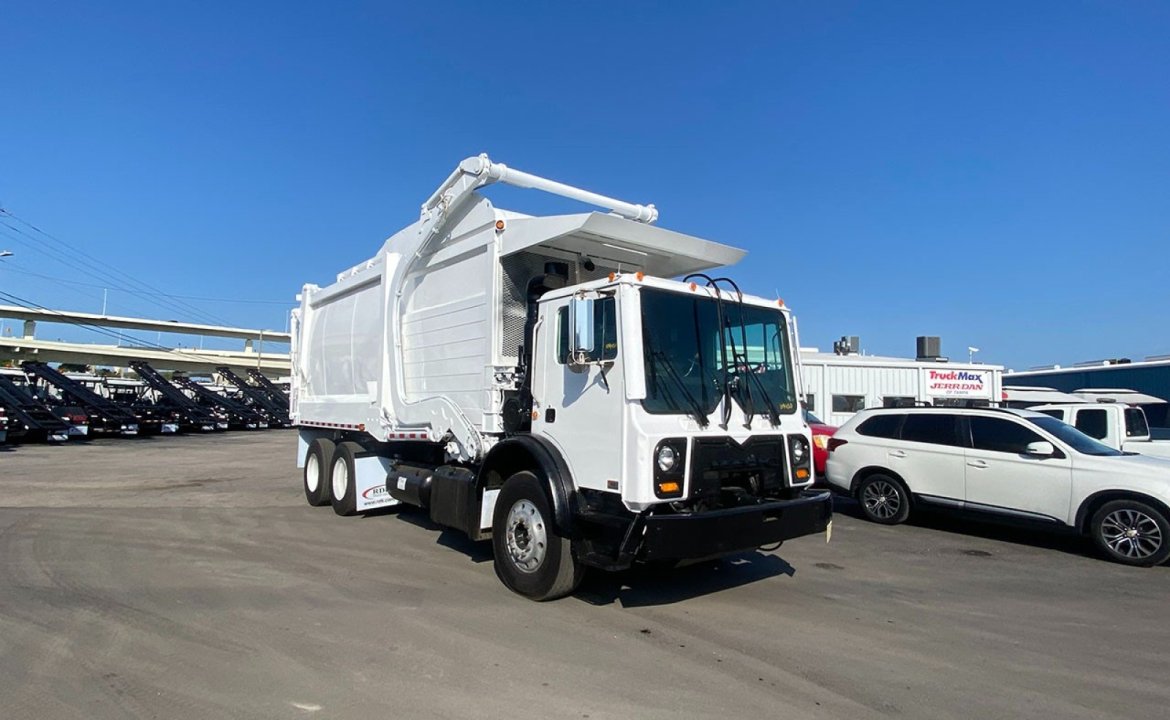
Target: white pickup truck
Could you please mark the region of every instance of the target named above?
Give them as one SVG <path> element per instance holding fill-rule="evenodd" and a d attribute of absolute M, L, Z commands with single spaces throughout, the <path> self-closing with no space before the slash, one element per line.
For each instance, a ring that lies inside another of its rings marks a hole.
<path fill-rule="evenodd" d="M 1141 408 L 1122 403 L 1064 403 L 1033 406 L 1029 409 L 1049 415 L 1075 427 L 1083 433 L 1113 448 L 1126 452 L 1132 452 L 1155 457 L 1170 458 L 1170 441 L 1151 439 L 1149 426 L 1144 412 Z"/>

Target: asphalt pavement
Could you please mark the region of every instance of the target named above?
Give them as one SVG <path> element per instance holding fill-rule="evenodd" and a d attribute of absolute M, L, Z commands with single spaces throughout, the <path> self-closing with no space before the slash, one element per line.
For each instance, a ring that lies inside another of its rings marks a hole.
<path fill-rule="evenodd" d="M 292 430 L 89 442 L 66 446 L 0 446 L 0 717 L 9 718 L 625 718 L 1030 718 L 1165 717 L 1170 707 L 1170 567 L 1135 569 L 1099 561 L 1083 540 L 932 516 L 893 529 L 866 523 L 842 505 L 829 544 L 819 535 L 788 542 L 782 548 L 666 572 L 592 573 L 576 596 L 539 605 L 509 593 L 493 575 L 490 547 L 434 526 L 416 510 L 345 519 L 304 504 Z"/>

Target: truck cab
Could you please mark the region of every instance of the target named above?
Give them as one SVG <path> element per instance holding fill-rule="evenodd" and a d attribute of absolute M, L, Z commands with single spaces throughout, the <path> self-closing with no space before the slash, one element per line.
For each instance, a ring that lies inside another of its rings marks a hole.
<path fill-rule="evenodd" d="M 630 273 L 550 293 L 541 299 L 533 387 L 532 432 L 547 438 L 565 457 L 580 487 L 604 491 L 619 490 L 625 506 L 636 513 L 668 500 L 677 506 L 735 507 L 742 497 L 773 493 L 790 496 L 811 484 L 811 438 L 798 406 L 789 312 L 775 301 L 741 296 L 703 284 L 678 282 Z M 757 475 L 745 471 L 754 460 L 769 470 Z"/>

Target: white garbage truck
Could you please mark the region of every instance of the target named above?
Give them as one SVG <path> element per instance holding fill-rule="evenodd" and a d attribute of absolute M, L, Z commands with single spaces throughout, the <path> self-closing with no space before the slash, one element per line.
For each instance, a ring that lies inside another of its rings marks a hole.
<path fill-rule="evenodd" d="M 573 592 L 587 566 L 616 571 L 637 562 L 664 564 L 755 549 L 831 529 L 831 501 L 827 492 L 813 491 L 811 436 L 802 414 L 795 324 L 783 301 L 745 295 L 732 280 L 710 274 L 743 258 L 742 250 L 657 227 L 655 206 L 627 203 L 515 170 L 482 155 L 464 160 L 421 207 L 420 219 L 391 236 L 372 258 L 338 274 L 332 285 L 304 285 L 292 317 L 290 413 L 299 430 L 297 457 L 307 502 L 348 516 L 403 503 L 425 509 L 434 522 L 493 543 L 496 573 L 509 589 L 535 600 L 553 599 Z M 497 208 L 477 189 L 498 182 L 544 191 L 600 207 L 607 211 L 534 217 Z"/>

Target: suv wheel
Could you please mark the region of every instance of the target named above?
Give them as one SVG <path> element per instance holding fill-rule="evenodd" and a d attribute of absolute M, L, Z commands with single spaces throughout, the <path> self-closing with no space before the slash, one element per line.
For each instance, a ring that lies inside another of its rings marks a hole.
<path fill-rule="evenodd" d="M 904 484 L 895 478 L 882 474 L 873 474 L 864 478 L 859 484 L 857 490 L 857 498 L 864 516 L 869 520 L 880 524 L 893 525 L 902 523 L 908 518 L 910 510 L 909 494 Z"/>
<path fill-rule="evenodd" d="M 1170 558 L 1170 521 L 1157 509 L 1137 500 L 1117 500 L 1105 504 L 1094 514 L 1090 527 L 1093 540 L 1109 559 L 1125 564 L 1146 567 L 1158 565 Z"/>

